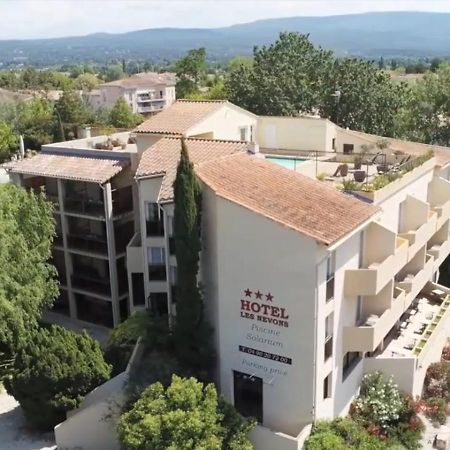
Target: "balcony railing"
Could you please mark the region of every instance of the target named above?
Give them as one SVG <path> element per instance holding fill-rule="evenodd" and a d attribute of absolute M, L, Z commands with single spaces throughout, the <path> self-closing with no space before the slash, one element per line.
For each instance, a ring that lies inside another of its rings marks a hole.
<path fill-rule="evenodd" d="M 100 294 L 109 297 L 111 296 L 111 288 L 109 279 L 92 276 L 89 276 L 85 274 L 80 274 L 78 273 L 71 276 L 72 286 L 75 289 L 79 289 L 87 292 Z"/>
<path fill-rule="evenodd" d="M 104 217 L 105 213 L 104 204 L 102 200 L 96 200 L 88 198 L 72 198 L 66 197 L 64 202 L 64 206 L 66 211 L 85 215 L 94 216 Z"/>
<path fill-rule="evenodd" d="M 408 257 L 408 240 L 397 237 L 394 254 L 390 255 L 379 263 L 374 263 L 365 268 L 350 270 L 346 270 L 345 275 L 345 293 L 348 295 L 377 295 L 380 291 L 398 272 L 407 263 Z"/>
<path fill-rule="evenodd" d="M 99 254 L 104 255 L 108 255 L 108 249 L 106 237 L 101 236 L 92 234 L 78 235 L 74 234 L 70 234 L 67 238 L 68 243 L 68 247 L 74 250 L 80 250 Z"/>
<path fill-rule="evenodd" d="M 146 229 L 147 237 L 158 236 L 164 236 L 164 224 L 162 220 L 160 221 L 146 221 Z"/>
<path fill-rule="evenodd" d="M 366 318 L 362 325 L 354 327 L 344 327 L 344 352 L 352 351 L 365 352 L 373 352 L 379 345 L 402 315 L 407 308 L 406 297 L 405 291 L 395 287 L 391 307 L 385 310 L 380 316 L 372 315 Z"/>
<path fill-rule="evenodd" d="M 166 281 L 167 278 L 166 273 L 166 266 L 163 264 L 151 264 L 148 266 L 149 272 L 149 280 L 150 282 L 155 281 Z"/>
<path fill-rule="evenodd" d="M 436 231 L 437 223 L 437 213 L 434 211 L 430 211 L 428 215 L 428 220 L 415 230 L 412 230 L 405 233 L 400 233 L 399 236 L 403 238 L 408 240 L 409 244 L 408 255 L 408 261 L 410 261 L 417 253 L 428 241 L 432 237 Z"/>

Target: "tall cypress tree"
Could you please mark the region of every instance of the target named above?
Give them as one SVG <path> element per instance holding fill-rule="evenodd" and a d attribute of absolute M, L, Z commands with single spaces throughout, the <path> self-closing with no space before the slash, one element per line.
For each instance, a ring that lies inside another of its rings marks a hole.
<path fill-rule="evenodd" d="M 199 265 L 199 253 L 201 248 L 200 227 L 201 193 L 194 172 L 193 165 L 190 161 L 185 141 L 181 140 L 181 154 L 174 186 L 174 199 L 175 205 L 174 218 L 175 251 L 177 262 L 177 312 L 174 330 L 175 348 L 179 362 L 199 378 L 206 378 L 214 360 L 214 355 L 211 343 L 211 330 L 205 320 L 203 312 L 203 294 L 197 280 Z"/>

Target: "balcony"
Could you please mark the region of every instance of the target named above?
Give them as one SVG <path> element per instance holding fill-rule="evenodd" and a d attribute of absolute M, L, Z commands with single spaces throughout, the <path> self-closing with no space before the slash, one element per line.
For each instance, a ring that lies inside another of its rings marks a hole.
<path fill-rule="evenodd" d="M 381 315 L 373 314 L 369 314 L 363 321 L 363 325 L 354 327 L 344 327 L 344 352 L 354 351 L 361 352 L 373 352 L 380 344 L 407 308 L 406 301 L 406 294 L 404 290 L 398 288 L 394 288 L 393 296 L 390 308 L 386 309 Z M 389 293 L 392 292 L 392 286 L 390 286 Z"/>
<path fill-rule="evenodd" d="M 346 270 L 345 275 L 344 289 L 346 295 L 377 295 L 407 262 L 408 250 L 408 241 L 402 238 L 397 237 L 395 233 L 385 228 L 381 225 L 377 223 L 373 223 L 368 228 L 366 235 L 365 242 L 363 267 L 359 269 Z"/>
<path fill-rule="evenodd" d="M 106 256 L 108 255 L 108 249 L 106 236 L 97 235 L 93 234 L 82 234 L 78 235 L 73 233 L 67 236 L 67 240 L 69 249 L 76 250 L 84 251 L 85 252 L 98 254 Z"/>
<path fill-rule="evenodd" d="M 406 239 L 409 243 L 408 258 L 409 262 L 416 254 L 428 241 L 434 234 L 436 232 L 438 215 L 436 211 L 430 210 L 429 204 L 408 195 L 406 200 L 402 204 L 401 226 L 400 229 L 399 237 Z"/>
<path fill-rule="evenodd" d="M 126 249 L 127 259 L 127 271 L 130 273 L 143 273 L 143 253 L 141 241 L 141 237 L 140 233 L 135 233 L 128 245 Z"/>
<path fill-rule="evenodd" d="M 106 278 L 95 276 L 95 270 L 93 269 L 90 275 L 77 270 L 76 274 L 71 276 L 72 286 L 75 289 L 81 290 L 89 293 L 93 293 L 101 295 L 107 297 L 111 297 L 111 291 L 110 280 Z"/>
<path fill-rule="evenodd" d="M 397 276 L 395 286 L 406 291 L 406 302 L 408 306 L 412 303 L 416 296 L 421 292 L 424 287 L 432 278 L 434 266 L 434 258 L 430 255 L 425 255 L 425 264 L 419 269 L 414 270 L 409 263 Z"/>
<path fill-rule="evenodd" d="M 384 342 L 384 347 L 372 357 L 365 359 L 365 371 L 381 370 L 386 373 L 393 374 L 401 390 L 412 395 L 420 395 L 427 368 L 433 361 L 439 361 L 443 347 L 446 345 L 448 330 L 450 326 L 450 290 L 437 284 L 429 282 L 402 317 L 397 327 L 393 327 Z"/>
<path fill-rule="evenodd" d="M 438 232 L 432 237 L 428 243 L 427 248 L 427 253 L 434 258 L 434 271 L 437 271 L 450 252 L 450 238 L 448 232 L 448 222 L 446 222 Z"/>
<path fill-rule="evenodd" d="M 166 268 L 165 264 L 149 264 L 148 268 L 149 272 L 149 280 L 150 282 L 155 281 L 166 281 L 167 277 L 166 272 Z"/>
<path fill-rule="evenodd" d="M 439 177 L 434 177 L 432 181 L 430 182 L 428 190 L 428 201 L 430 205 L 431 209 L 437 213 L 437 229 L 439 229 L 443 226 L 446 221 L 450 219 L 450 183 L 447 181 Z"/>
<path fill-rule="evenodd" d="M 66 212 L 84 215 L 105 218 L 105 213 L 104 204 L 102 200 L 97 200 L 90 198 L 80 198 L 66 197 L 64 201 L 64 207 Z"/>

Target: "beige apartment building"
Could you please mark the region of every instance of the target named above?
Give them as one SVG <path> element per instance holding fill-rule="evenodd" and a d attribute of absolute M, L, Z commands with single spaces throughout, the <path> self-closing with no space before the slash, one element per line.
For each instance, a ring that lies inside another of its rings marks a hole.
<path fill-rule="evenodd" d="M 199 278 L 205 288 L 206 309 L 213 328 L 218 357 L 216 379 L 221 393 L 245 415 L 257 417 L 259 424 L 251 436 L 257 450 L 300 449 L 313 421 L 345 415 L 359 388 L 363 374 L 376 369 L 393 376 L 403 391 L 419 396 L 428 364 L 439 359 L 450 331 L 450 290 L 438 283 L 439 267 L 450 252 L 449 230 L 450 212 L 450 150 L 344 130 L 329 121 L 313 117 L 258 117 L 228 102 L 176 101 L 171 107 L 146 121 L 132 132 L 132 147 L 104 156 L 120 172 L 95 181 L 96 185 L 131 186 L 134 229 L 126 248 L 127 296 L 130 313 L 147 307 L 176 321 L 176 266 L 173 231 L 173 187 L 183 137 L 202 189 L 202 248 Z M 29 176 L 25 168 L 35 157 L 15 163 L 7 170 L 23 184 Z M 72 141 L 74 147 L 86 147 L 86 141 Z M 64 257 L 73 251 L 64 243 Z M 87 156 L 92 149 L 76 150 Z M 58 194 L 65 206 L 63 189 Z"/>
<path fill-rule="evenodd" d="M 138 113 L 146 115 L 157 113 L 170 106 L 176 100 L 175 85 L 176 83 L 175 74 L 169 73 L 159 73 L 150 72 L 136 74 L 131 77 L 102 84 L 89 93 L 89 102 L 93 108 L 105 108 L 112 109 L 119 98 L 123 97 L 135 114 Z"/>

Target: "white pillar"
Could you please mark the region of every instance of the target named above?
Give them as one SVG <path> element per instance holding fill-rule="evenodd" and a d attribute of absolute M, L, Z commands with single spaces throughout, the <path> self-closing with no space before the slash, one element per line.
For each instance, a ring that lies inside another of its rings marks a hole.
<path fill-rule="evenodd" d="M 111 292 L 113 319 L 114 326 L 117 326 L 121 322 L 120 312 L 118 288 L 117 266 L 115 242 L 115 238 L 113 216 L 113 209 L 111 185 L 110 183 L 106 183 L 103 187 L 106 228 L 108 253 L 109 273 Z"/>

